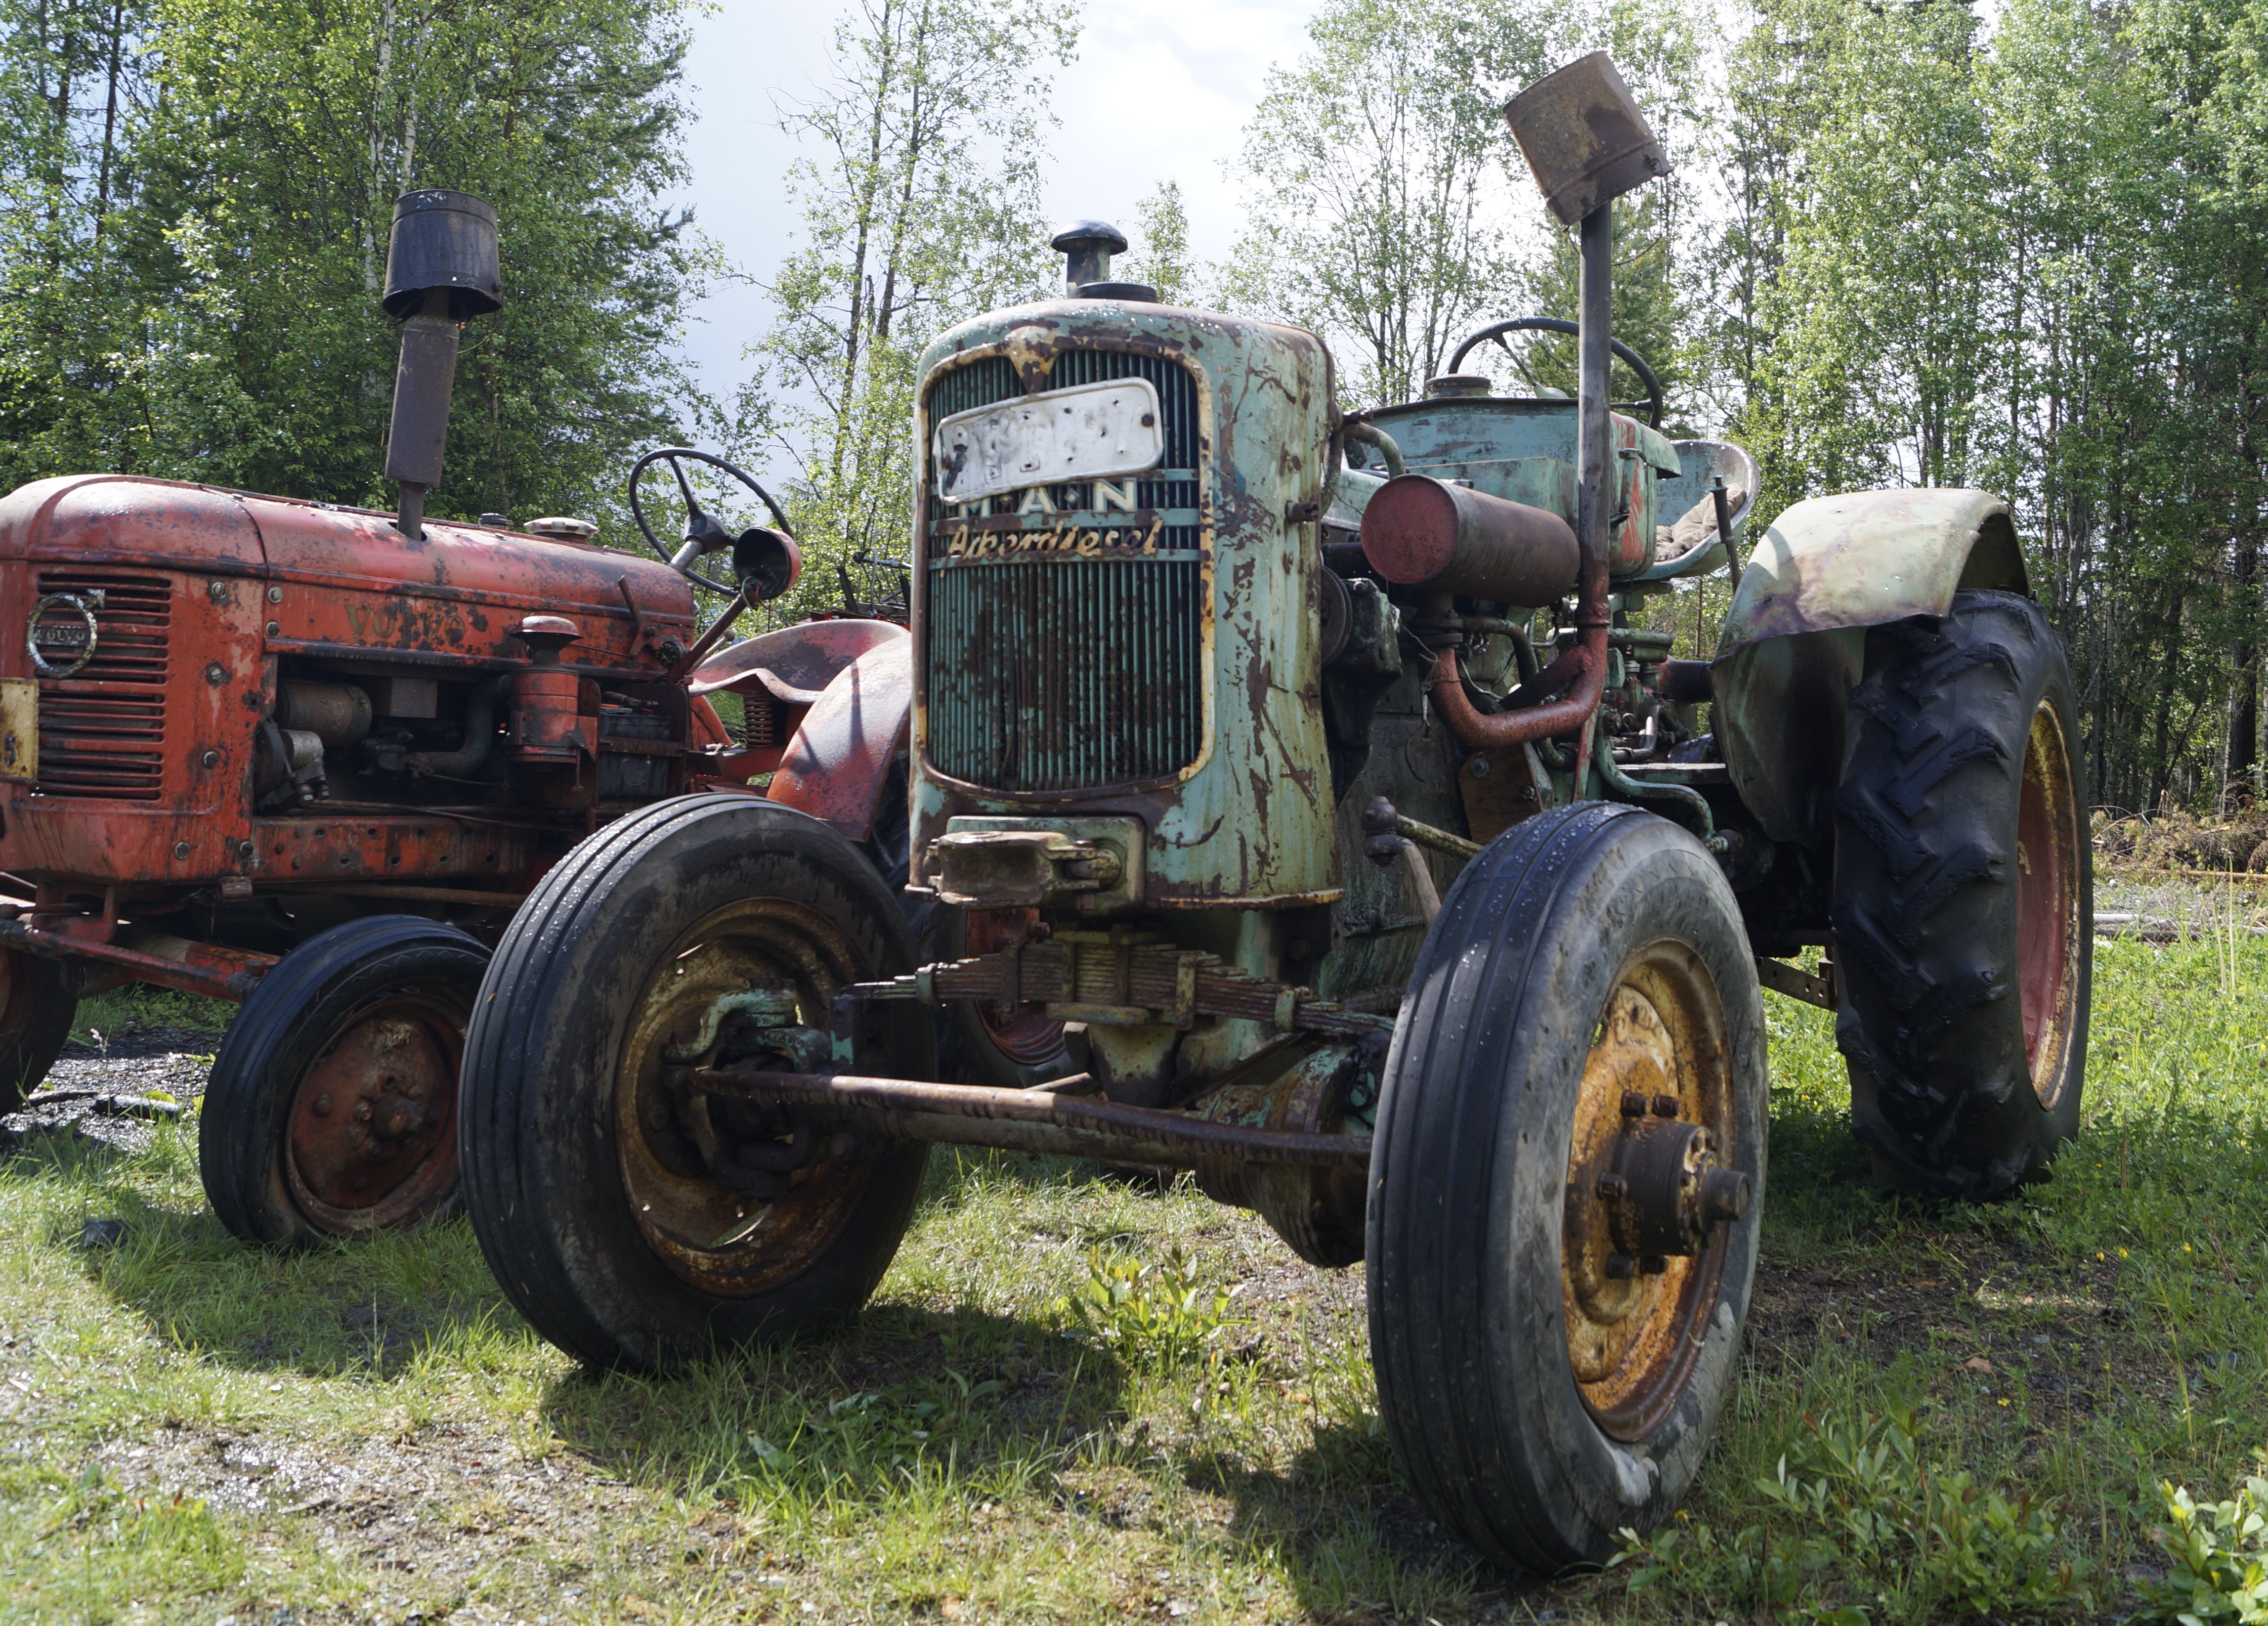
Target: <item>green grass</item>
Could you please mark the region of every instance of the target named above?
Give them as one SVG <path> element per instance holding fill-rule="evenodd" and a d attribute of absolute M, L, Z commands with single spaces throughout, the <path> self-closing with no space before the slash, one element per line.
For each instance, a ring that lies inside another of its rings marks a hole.
<path fill-rule="evenodd" d="M 1951 1473 L 2036 1511 L 2073 1595 L 2050 1612 L 2113 1618 L 2132 1612 L 2169 1479 L 2213 1501 L 2233 1496 L 2267 1435 L 2268 945 L 2243 940 L 2100 948 L 2086 1132 L 2047 1184 L 1988 1210 L 1877 1196 L 1847 1129 L 1847 1093 L 1826 1015 L 1770 997 L 1774 1087 L 1765 1255 L 1740 1386 L 1664 1572 L 1631 1592 L 1638 1566 L 1518 1588 L 1475 1568 L 1402 1492 L 1374 1412 L 1359 1274 L 1309 1270 L 1248 1216 L 1068 1164 L 939 1154 L 918 1221 L 868 1314 L 837 1337 L 664 1381 L 585 1375 L 531 1334 L 498 1297 L 461 1220 L 365 1246 L 280 1259 L 237 1247 L 202 1208 L 190 1125 L 162 1127 L 151 1151 L 133 1160 L 53 1142 L 0 1168 L 0 1620 L 494 1621 L 1175 1619 L 1264 1622 L 1739 1619 L 1759 1604 L 1728 1550 L 1745 1529 L 1789 1551 L 1808 1527 L 1764 1488 L 1785 1456 L 1796 1472 L 1871 1418 L 1909 1416 L 1923 1475 Z M 1952 1619 L 1962 1611 L 1829 1563 L 1780 1600 L 1789 1618 Z M 121 1247 L 81 1251 L 84 1219 L 126 1218 Z"/>

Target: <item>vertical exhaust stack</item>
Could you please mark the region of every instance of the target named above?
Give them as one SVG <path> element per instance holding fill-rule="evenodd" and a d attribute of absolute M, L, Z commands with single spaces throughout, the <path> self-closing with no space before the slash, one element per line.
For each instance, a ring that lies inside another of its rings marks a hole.
<path fill-rule="evenodd" d="M 406 193 L 395 203 L 382 305 L 388 315 L 404 320 L 385 474 L 399 487 L 397 529 L 411 540 L 421 540 L 425 493 L 440 479 L 461 324 L 502 308 L 499 258 L 494 208 L 482 199 L 450 190 L 431 189 Z"/>
<path fill-rule="evenodd" d="M 1608 535 L 1613 508 L 1609 379 L 1613 199 L 1668 171 L 1666 157 L 1609 56 L 1602 51 L 1570 63 L 1513 97 L 1505 115 L 1555 218 L 1580 231 L 1579 389 L 1577 450 L 1579 567 L 1575 681 L 1565 700 L 1515 712 L 1483 717 L 1466 701 L 1453 649 L 1441 653 L 1434 692 L 1451 732 L 1473 748 L 1492 748 L 1580 730 L 1575 794 L 1581 795 L 1593 736 L 1590 725 L 1604 687 L 1611 620 Z"/>

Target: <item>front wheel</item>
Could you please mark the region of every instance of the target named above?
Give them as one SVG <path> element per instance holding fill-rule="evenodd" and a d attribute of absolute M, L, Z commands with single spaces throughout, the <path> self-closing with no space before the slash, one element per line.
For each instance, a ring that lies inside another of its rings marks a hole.
<path fill-rule="evenodd" d="M 64 966 L 10 948 L 0 948 L 0 1112 L 13 1111 L 29 1093 L 40 1086 L 68 1041 L 78 998 L 67 983 Z"/>
<path fill-rule="evenodd" d="M 295 1247 L 407 1225 L 444 1209 L 457 1192 L 455 1122 L 459 1063 L 474 990 L 487 963 L 487 949 L 463 931 L 417 916 L 387 915 L 353 919 L 320 933 L 284 958 L 253 990 L 224 1037 L 199 1111 L 199 1161 L 203 1184 L 217 1215 L 234 1236 L 261 1245 Z"/>
<path fill-rule="evenodd" d="M 1422 950 L 1387 1065 L 1373 1151 L 1367 1222 L 1370 1340 L 1383 1418 L 1407 1479 L 1434 1515 L 1494 1562 L 1545 1574 L 1607 1556 L 1621 1527 L 1647 1528 L 1675 1506 L 1693 1479 L 1734 1379 L 1757 1247 L 1765 1163 L 1767 1064 L 1758 982 L 1734 899 L 1715 861 L 1692 835 L 1660 817 L 1627 807 L 1587 803 L 1524 820 L 1472 859 L 1450 891 Z"/>
<path fill-rule="evenodd" d="M 692 1068 L 756 1061 L 799 1071 L 828 1070 L 830 1002 L 842 987 L 910 971 L 914 954 L 898 904 L 872 861 L 818 819 L 741 794 L 681 797 L 618 821 L 585 841 L 544 879 L 498 946 L 468 1037 L 460 1144 L 468 1211 L 483 1253 L 504 1293 L 547 1339 L 592 1365 L 666 1371 L 720 1346 L 784 1337 L 849 1317 L 872 1294 L 909 1222 L 926 1159 L 925 1144 L 873 1144 L 852 1135 L 821 1136 L 756 1104 L 695 1093 L 686 1080 Z M 860 1066 L 902 1077 L 933 1077 L 933 1032 L 926 1012 L 875 1024 L 880 1051 Z"/>
<path fill-rule="evenodd" d="M 1869 633 L 1867 676 L 1851 695 L 1848 755 L 1837 795 L 1832 921 L 1842 999 L 1837 1032 L 1852 1080 L 1853 1130 L 1871 1151 L 1878 1181 L 1933 1196 L 1987 1199 L 2043 1174 L 2057 1148 L 2078 1132 L 2091 993 L 2092 872 L 2074 755 L 2079 736 L 2069 671 L 2060 645 L 2038 604 L 2008 592 L 1962 591 L 1941 621 L 1913 620 Z"/>

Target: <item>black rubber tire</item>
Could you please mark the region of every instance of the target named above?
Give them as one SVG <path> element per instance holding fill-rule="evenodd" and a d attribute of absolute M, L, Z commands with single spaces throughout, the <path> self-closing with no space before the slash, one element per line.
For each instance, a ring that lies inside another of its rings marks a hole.
<path fill-rule="evenodd" d="M 484 1254 L 505 1294 L 545 1338 L 591 1365 L 666 1372 L 721 1348 L 796 1335 L 852 1316 L 878 1285 L 911 1218 L 929 1150 L 924 1143 L 895 1144 L 875 1159 L 849 1218 L 799 1273 L 770 1291 L 745 1297 L 705 1292 L 667 1268 L 637 1226 L 618 1158 L 615 1089 L 631 1013 L 661 955 L 711 912 L 747 898 L 781 898 L 821 915 L 855 944 L 865 977 L 889 977 L 913 968 L 913 952 L 899 904 L 870 858 L 818 819 L 751 796 L 718 793 L 680 798 L 627 817 L 585 841 L 547 876 L 504 936 L 480 993 L 468 1047 L 460 1140 L 468 1209 Z M 933 1077 L 934 1027 L 925 1019 L 890 1022 L 885 1055 L 868 1066 L 899 1077 Z"/>
<path fill-rule="evenodd" d="M 1851 695 L 1846 756 L 1837 798 L 1832 921 L 1840 1001 L 1837 1035 L 1852 1078 L 1853 1129 L 1882 1184 L 1939 1196 L 1985 1200 L 2044 1175 L 2055 1151 L 2079 1130 L 2091 989 L 2092 872 L 2083 800 L 2075 800 L 2076 922 L 2070 926 L 2077 986 L 2044 1103 L 2028 1058 L 2018 965 L 2019 809 L 2028 738 L 2043 703 L 2058 718 L 2073 787 L 2081 783 L 2069 756 L 2080 737 L 2066 655 L 2039 606 L 2017 593 L 1961 591 L 1943 620 L 1918 619 L 1870 632 L 1867 675 Z"/>
<path fill-rule="evenodd" d="M 225 1229 L 243 1241 L 269 1247 L 306 1247 L 358 1233 L 354 1227 L 328 1224 L 295 1198 L 285 1166 L 291 1105 L 298 1084 L 357 1015 L 382 999 L 406 994 L 422 997 L 455 1013 L 459 1043 L 472 1011 L 472 996 L 490 960 L 486 945 L 460 929 L 412 915 L 378 915 L 348 921 L 314 935 L 269 970 L 246 1000 L 225 1034 L 198 1108 L 199 1166 L 207 1197 Z M 429 1219 L 454 1207 L 458 1184 L 453 1177 L 393 1229 Z M 444 1137 L 440 1153 L 453 1156 L 453 1142 Z"/>
<path fill-rule="evenodd" d="M 0 997 L 0 1112 L 14 1111 L 44 1080 L 69 1040 L 79 998 L 70 988 L 64 965 L 9 949 L 0 949 L 5 956 L 5 997 Z"/>
<path fill-rule="evenodd" d="M 1618 1528 L 1646 1529 L 1673 1510 L 1694 1477 L 1736 1372 L 1763 1207 L 1767 1085 L 1764 1025 L 1754 961 L 1732 892 L 1708 851 L 1680 826 L 1631 807 L 1591 803 L 1541 814 L 1508 829 L 1468 865 L 1451 889 L 1421 951 L 1388 1061 L 1373 1146 L 1366 1226 L 1369 1335 L 1383 1419 L 1408 1484 L 1437 1518 L 1493 1563 L 1546 1575 L 1609 1555 Z M 1738 1167 L 1752 1182 L 1747 1216 L 1726 1228 L 1713 1298 L 1700 1296 L 1707 1330 L 1661 1421 L 1631 1440 L 1609 1438 L 1585 1404 L 1569 1352 L 1562 1296 L 1561 1254 L 1573 1114 L 1593 1038 L 1633 953 L 1664 938 L 1685 945 L 1705 969 L 1721 1004 Z"/>

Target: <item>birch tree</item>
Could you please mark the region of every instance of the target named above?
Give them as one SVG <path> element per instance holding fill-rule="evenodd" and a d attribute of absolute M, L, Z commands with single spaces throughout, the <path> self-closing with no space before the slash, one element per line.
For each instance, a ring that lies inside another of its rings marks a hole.
<path fill-rule="evenodd" d="M 913 367 L 927 340 L 958 319 L 1043 294 L 1060 283 L 1037 195 L 1042 135 L 1054 122 L 1035 87 L 1072 56 L 1077 34 L 1071 0 L 862 0 L 836 27 L 832 82 L 810 99 L 783 103 L 783 122 L 805 151 L 788 178 L 802 239 L 770 287 L 777 319 L 750 351 L 755 372 L 739 398 L 739 439 L 794 469 L 789 489 L 807 549 L 825 562 L 866 551 L 902 558 L 908 544 Z M 824 594 L 827 571 L 810 571 L 811 593 Z"/>

